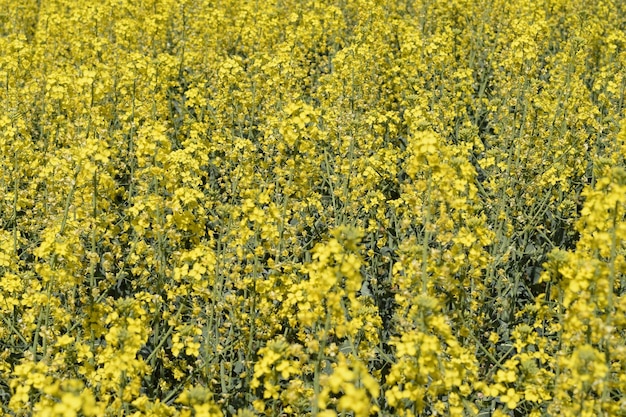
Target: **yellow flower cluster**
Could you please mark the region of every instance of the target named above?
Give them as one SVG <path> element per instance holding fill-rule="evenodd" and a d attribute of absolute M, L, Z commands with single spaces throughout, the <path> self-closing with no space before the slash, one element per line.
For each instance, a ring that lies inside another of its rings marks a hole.
<path fill-rule="evenodd" d="M 626 6 L 619 1 L 423 0 L 283 0 L 278 2 L 176 0 L 0 0 L 0 415 L 23 416 L 452 416 L 626 416 Z"/>

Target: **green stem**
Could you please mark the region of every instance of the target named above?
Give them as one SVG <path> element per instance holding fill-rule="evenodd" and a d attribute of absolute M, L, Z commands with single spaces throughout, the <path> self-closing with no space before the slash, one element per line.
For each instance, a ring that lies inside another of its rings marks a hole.
<path fill-rule="evenodd" d="M 323 336 L 315 365 L 314 378 L 314 397 L 312 407 L 312 417 L 316 417 L 319 412 L 319 407 L 318 402 L 320 391 L 320 381 L 321 365 L 324 358 L 324 353 L 328 337 L 328 332 L 330 328 L 331 318 L 327 310 L 326 314 L 326 318 Z"/>

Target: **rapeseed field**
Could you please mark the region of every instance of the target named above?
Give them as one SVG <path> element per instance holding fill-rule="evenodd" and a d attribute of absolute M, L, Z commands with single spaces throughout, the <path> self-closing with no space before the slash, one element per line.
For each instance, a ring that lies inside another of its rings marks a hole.
<path fill-rule="evenodd" d="M 616 0 L 327 0 L 0 0 L 0 416 L 199 416 L 355 416 L 626 417 L 626 3 Z"/>

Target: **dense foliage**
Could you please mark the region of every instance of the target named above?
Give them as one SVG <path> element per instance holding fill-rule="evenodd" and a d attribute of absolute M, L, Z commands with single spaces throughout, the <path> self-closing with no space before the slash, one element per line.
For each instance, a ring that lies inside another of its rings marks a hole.
<path fill-rule="evenodd" d="M 626 416 L 626 123 L 622 129 L 626 83 L 626 4 L 617 0 L 423 0 L 281 0 L 273 2 L 234 0 L 0 0 L 0 414 L 15 416 L 359 416 Z"/>

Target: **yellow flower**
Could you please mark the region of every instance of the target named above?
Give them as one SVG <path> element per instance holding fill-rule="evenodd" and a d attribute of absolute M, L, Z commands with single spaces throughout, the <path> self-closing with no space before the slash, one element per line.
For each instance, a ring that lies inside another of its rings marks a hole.
<path fill-rule="evenodd" d="M 504 403 L 505 403 L 508 408 L 512 410 L 516 408 L 517 405 L 521 399 L 521 396 L 517 393 L 515 389 L 511 388 L 509 388 L 506 393 L 506 394 L 500 396 L 500 400 Z"/>

